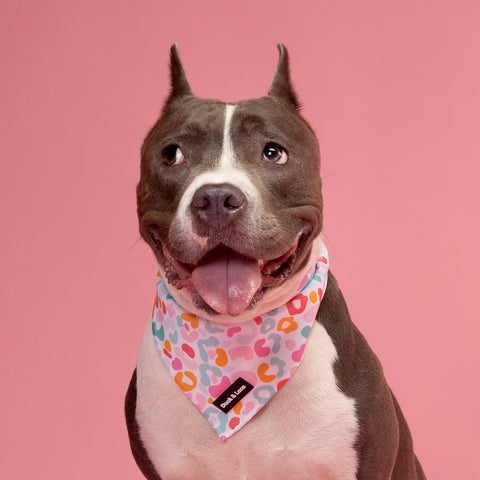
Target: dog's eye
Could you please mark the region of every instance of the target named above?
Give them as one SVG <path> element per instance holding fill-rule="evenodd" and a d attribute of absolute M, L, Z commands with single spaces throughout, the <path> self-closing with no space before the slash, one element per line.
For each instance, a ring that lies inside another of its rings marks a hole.
<path fill-rule="evenodd" d="M 263 151 L 263 158 L 268 161 L 277 164 L 285 164 L 288 159 L 288 155 L 286 151 L 279 145 L 271 142 L 266 144 Z"/>
<path fill-rule="evenodd" d="M 162 156 L 163 160 L 166 165 L 171 166 L 177 165 L 183 163 L 185 160 L 184 155 L 182 151 L 178 145 L 173 144 L 169 145 L 162 150 Z"/>

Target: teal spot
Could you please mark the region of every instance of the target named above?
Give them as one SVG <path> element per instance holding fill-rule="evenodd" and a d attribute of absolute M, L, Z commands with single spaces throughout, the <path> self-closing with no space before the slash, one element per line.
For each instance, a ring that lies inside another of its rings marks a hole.
<path fill-rule="evenodd" d="M 154 322 L 152 322 L 152 327 L 153 335 L 157 337 L 159 340 L 163 342 L 165 337 L 164 327 L 162 324 L 158 330 L 156 327 L 156 323 Z"/>
<path fill-rule="evenodd" d="M 173 332 L 175 333 L 170 333 L 169 336 L 170 342 L 175 345 L 176 344 L 178 343 L 178 331 Z"/>
<path fill-rule="evenodd" d="M 311 326 L 307 325 L 301 331 L 301 335 L 305 338 L 307 338 L 310 332 L 311 328 Z"/>

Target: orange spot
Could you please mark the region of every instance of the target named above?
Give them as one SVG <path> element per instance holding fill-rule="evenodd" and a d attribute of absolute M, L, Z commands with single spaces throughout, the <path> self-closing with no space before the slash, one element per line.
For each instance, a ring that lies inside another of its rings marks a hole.
<path fill-rule="evenodd" d="M 208 400 L 208 403 L 213 404 L 214 401 L 213 398 L 210 397 Z"/>
<path fill-rule="evenodd" d="M 295 321 L 293 317 L 283 317 L 279 322 L 277 326 L 277 330 L 280 331 L 284 331 L 285 333 L 289 333 L 296 330 L 298 327 L 298 325 Z"/>
<path fill-rule="evenodd" d="M 162 276 L 160 272 L 161 271 L 157 271 L 157 277 L 160 277 L 161 279 Z"/>
<path fill-rule="evenodd" d="M 315 291 L 311 291 L 309 295 L 310 300 L 312 303 L 316 303 L 318 299 L 318 296 L 316 292 Z"/>
<path fill-rule="evenodd" d="M 167 338 L 164 342 L 164 345 L 167 351 L 168 350 L 170 353 L 172 350 L 172 349 L 170 341 Z"/>
<path fill-rule="evenodd" d="M 197 379 L 195 375 L 191 372 L 190 371 L 186 371 L 184 372 L 178 372 L 175 376 L 175 381 L 183 391 L 187 392 L 192 390 L 196 387 L 197 383 Z M 188 378 L 190 381 L 190 383 L 184 382 L 183 379 L 184 376 Z"/>
<path fill-rule="evenodd" d="M 218 366 L 223 367 L 228 364 L 228 359 L 227 354 L 225 350 L 221 348 L 217 348 L 216 351 L 217 356 L 215 360 L 215 362 Z"/>
<path fill-rule="evenodd" d="M 234 413 L 238 415 L 239 415 L 243 406 L 242 402 L 238 402 L 233 408 Z"/>
<path fill-rule="evenodd" d="M 194 329 L 198 328 L 199 324 L 199 320 L 197 316 L 193 314 L 189 313 L 182 313 L 181 315 L 182 319 L 190 323 L 192 328 Z"/>
<path fill-rule="evenodd" d="M 257 373 L 259 377 L 262 381 L 267 383 L 273 381 L 276 377 L 276 375 L 269 375 L 266 373 L 269 369 L 269 365 L 266 363 L 261 363 L 257 369 Z"/>

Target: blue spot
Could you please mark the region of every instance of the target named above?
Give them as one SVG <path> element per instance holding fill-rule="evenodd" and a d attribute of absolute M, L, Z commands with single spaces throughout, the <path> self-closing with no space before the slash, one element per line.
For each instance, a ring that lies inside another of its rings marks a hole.
<path fill-rule="evenodd" d="M 222 372 L 218 367 L 209 365 L 210 364 L 201 364 L 199 367 L 199 371 L 201 376 L 200 379 L 201 384 L 206 386 L 210 386 L 211 382 L 209 377 L 207 373 L 209 371 L 215 375 L 215 376 L 220 377 L 222 376 Z"/>
<path fill-rule="evenodd" d="M 301 331 L 301 335 L 305 338 L 307 338 L 310 332 L 311 328 L 311 326 L 307 325 Z"/>
<path fill-rule="evenodd" d="M 268 337 L 269 341 L 270 339 L 274 341 L 274 344 L 272 348 L 272 351 L 275 355 L 280 350 L 281 346 L 281 337 L 280 335 L 275 333 L 271 333 Z"/>
<path fill-rule="evenodd" d="M 260 330 L 262 334 L 264 334 L 275 328 L 276 323 L 274 319 L 272 318 L 266 318 L 262 323 L 260 327 Z"/>
<path fill-rule="evenodd" d="M 267 403 L 273 396 L 276 393 L 274 388 L 272 386 L 268 385 L 264 385 L 255 389 L 253 393 L 254 396 L 261 405 L 263 405 Z M 264 391 L 266 394 L 266 396 L 263 395 Z"/>
<path fill-rule="evenodd" d="M 224 333 L 225 331 L 224 329 L 217 326 L 215 326 L 209 322 L 206 322 L 205 325 L 206 330 L 210 333 Z"/>
<path fill-rule="evenodd" d="M 156 323 L 154 322 L 152 322 L 152 327 L 153 335 L 157 337 L 159 340 L 163 342 L 165 337 L 164 327 L 162 324 L 158 330 L 156 327 Z"/>
<path fill-rule="evenodd" d="M 172 334 L 171 332 L 169 335 L 170 342 L 173 344 L 177 344 L 178 342 L 178 331 L 176 331 Z"/>

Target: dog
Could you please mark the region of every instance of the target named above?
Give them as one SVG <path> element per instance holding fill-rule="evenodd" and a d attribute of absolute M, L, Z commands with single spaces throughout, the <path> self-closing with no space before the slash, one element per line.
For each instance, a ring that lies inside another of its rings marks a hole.
<path fill-rule="evenodd" d="M 425 476 L 413 450 L 410 431 L 398 404 L 385 379 L 379 361 L 353 323 L 336 279 L 328 269 L 328 253 L 322 241 L 322 203 L 319 147 L 314 131 L 301 115 L 299 101 L 291 83 L 288 52 L 280 43 L 278 66 L 267 96 L 233 103 L 197 98 L 192 92 L 175 44 L 170 51 L 171 90 L 160 116 L 148 134 L 141 149 L 141 177 L 136 191 L 140 234 L 154 252 L 159 268 L 155 306 L 145 332 L 124 405 L 132 454 L 145 477 L 150 480 L 199 479 L 263 479 L 423 480 Z"/>

